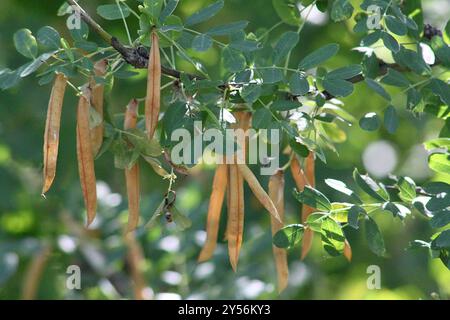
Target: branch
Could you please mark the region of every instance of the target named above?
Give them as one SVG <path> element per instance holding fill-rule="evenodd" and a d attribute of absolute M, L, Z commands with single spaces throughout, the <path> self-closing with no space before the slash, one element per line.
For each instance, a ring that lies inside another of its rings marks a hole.
<path fill-rule="evenodd" d="M 149 57 L 147 49 L 142 46 L 136 48 L 124 46 L 118 39 L 107 32 L 96 22 L 89 15 L 77 2 L 76 0 L 67 0 L 69 4 L 75 6 L 80 13 L 82 20 L 90 26 L 100 37 L 114 48 L 117 52 L 121 54 L 124 60 L 129 64 L 138 69 L 147 69 Z M 174 78 L 180 79 L 182 74 L 186 74 L 190 80 L 204 80 L 204 77 L 197 75 L 186 73 L 163 66 L 160 67 L 163 74 Z M 389 67 L 398 70 L 405 70 L 397 64 L 387 64 L 380 60 L 379 61 L 380 72 L 378 76 L 382 76 L 386 74 Z M 361 74 L 345 80 L 354 84 L 364 81 L 365 77 Z M 328 100 L 335 98 L 335 96 L 325 90 L 320 93 Z M 219 90 L 224 90 L 230 87 L 231 84 L 225 83 L 218 86 Z M 233 84 L 233 87 L 239 87 L 239 84 Z M 436 30 L 432 31 L 437 34 Z M 295 98 L 297 96 L 290 96 Z"/>

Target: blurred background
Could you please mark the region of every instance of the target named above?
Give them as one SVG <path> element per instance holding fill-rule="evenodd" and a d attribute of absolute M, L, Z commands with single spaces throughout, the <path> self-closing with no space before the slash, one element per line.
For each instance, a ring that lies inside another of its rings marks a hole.
<path fill-rule="evenodd" d="M 98 217 L 91 231 L 83 230 L 85 212 L 78 177 L 75 142 L 75 116 L 76 98 L 71 90 L 67 91 L 63 112 L 57 177 L 46 199 L 41 198 L 42 154 L 43 135 L 50 85 L 39 86 L 36 79 L 30 77 L 14 88 L 0 93 L 0 299 L 23 299 L 24 286 L 30 276 L 42 266 L 42 276 L 36 289 L 36 297 L 42 299 L 135 299 L 133 288 L 133 267 L 126 255 L 134 245 L 123 241 L 122 230 L 127 218 L 127 202 L 123 171 L 114 169 L 112 153 L 105 153 L 96 163 L 99 202 Z M 196 261 L 205 237 L 204 227 L 214 168 L 204 167 L 188 177 L 179 177 L 175 185 L 178 194 L 177 207 L 192 219 L 193 227 L 181 233 L 159 226 L 138 236 L 143 257 L 142 264 L 145 297 L 161 299 L 405 299 L 429 299 L 436 294 L 443 298 L 450 297 L 450 273 L 439 260 L 432 260 L 425 251 L 406 251 L 409 241 L 430 238 L 432 231 L 425 218 L 417 214 L 403 222 L 384 214 L 374 216 L 383 231 L 388 253 L 387 258 L 380 258 L 370 252 L 361 232 L 346 230 L 353 252 L 353 263 L 348 263 L 343 257 L 328 258 L 317 238 L 312 252 L 305 261 L 300 261 L 300 248 L 289 251 L 290 278 L 288 289 L 279 296 L 276 289 L 276 275 L 271 246 L 270 219 L 247 189 L 244 243 L 237 273 L 233 272 L 228 261 L 226 242 L 222 241 L 225 221 L 221 223 L 220 242 L 213 259 L 199 265 Z M 324 184 L 324 178 L 340 179 L 349 183 L 354 166 L 384 180 L 390 172 L 410 176 L 420 183 L 440 178 L 428 169 L 426 152 L 420 143 L 437 136 L 443 124 L 425 115 L 414 116 L 405 110 L 403 97 L 395 101 L 401 120 L 397 134 L 391 135 L 384 130 L 369 133 L 361 130 L 358 125 L 346 128 L 347 140 L 338 145 L 339 156 L 329 151 L 327 165 L 317 161 L 317 187 L 334 201 L 344 200 Z M 46 25 L 52 26 L 69 39 L 64 17 L 57 17 L 56 13 L 63 1 L 2 0 L 0 4 L 0 68 L 16 68 L 27 62 L 14 50 L 13 33 L 20 28 L 28 28 L 34 32 Z M 361 54 L 350 50 L 359 43 L 359 36 L 351 32 L 353 21 L 338 24 L 330 22 L 327 15 L 314 10 L 301 35 L 301 43 L 293 54 L 292 61 L 297 61 L 307 53 L 333 41 L 341 45 L 340 54 L 326 65 L 331 68 L 360 62 Z M 276 24 L 278 19 L 269 0 L 252 1 L 226 0 L 225 7 L 217 17 L 199 28 L 240 20 L 250 20 L 248 32 Z M 149 217 L 160 203 L 168 185 L 142 162 L 141 169 L 142 211 L 143 217 Z M 132 80 L 116 80 L 112 89 L 106 96 L 106 102 L 112 113 L 120 112 L 131 98 L 145 96 L 145 73 Z M 358 119 L 368 111 L 384 110 L 385 102 L 362 84 L 357 84 L 353 94 L 344 100 L 346 109 Z M 424 0 L 425 21 L 439 28 L 443 27 L 449 15 L 449 3 L 444 0 Z M 122 39 L 126 39 L 121 22 L 102 21 L 95 13 L 96 5 L 115 2 L 111 1 L 90 0 L 82 3 L 108 31 Z M 298 222 L 299 207 L 290 194 L 295 185 L 288 174 L 286 180 L 286 214 L 289 222 Z M 220 50 L 211 49 L 205 53 L 191 53 L 199 58 L 213 75 L 218 73 Z M 205 0 L 182 0 L 175 14 L 184 17 L 213 1 Z M 81 290 L 66 289 L 67 267 L 78 264 L 81 271 Z M 381 290 L 368 290 L 366 284 L 370 264 L 381 267 Z M 49 252 L 46 263 L 35 258 L 39 252 Z M 274 39 L 290 27 L 282 26 L 274 30 Z M 137 21 L 129 17 L 131 31 L 136 35 Z M 262 176 L 261 184 L 267 186 L 268 181 Z M 137 1 L 127 1 L 131 5 L 137 5 Z"/>

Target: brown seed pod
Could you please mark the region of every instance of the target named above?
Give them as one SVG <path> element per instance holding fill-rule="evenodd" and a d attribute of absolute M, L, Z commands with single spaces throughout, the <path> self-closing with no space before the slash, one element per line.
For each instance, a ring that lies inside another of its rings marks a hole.
<path fill-rule="evenodd" d="M 159 39 L 156 30 L 153 30 L 151 34 L 151 49 L 149 55 L 148 69 L 147 92 L 145 103 L 145 107 L 146 129 L 148 133 L 149 139 L 153 138 L 158 122 L 160 108 L 161 72 L 161 64 L 159 44 Z"/>
<path fill-rule="evenodd" d="M 103 121 L 96 126 L 90 130 L 91 142 L 93 150 L 93 155 L 96 156 L 102 145 L 103 141 L 104 129 L 103 118 L 104 96 L 104 84 L 95 84 L 95 80 L 92 76 L 90 83 L 90 87 L 92 92 L 91 99 L 91 105 L 101 119 Z M 95 75 L 99 77 L 103 77 L 106 73 L 107 67 L 107 60 L 103 59 L 95 63 L 94 68 Z"/>
<path fill-rule="evenodd" d="M 199 262 L 203 262 L 210 259 L 216 247 L 219 228 L 220 217 L 226 189 L 227 189 L 227 164 L 219 164 L 216 170 L 213 182 L 212 191 L 209 204 L 206 229 L 207 235 L 206 241 L 197 261 Z"/>
<path fill-rule="evenodd" d="M 227 234 L 229 258 L 233 269 L 235 272 L 237 270 L 237 266 L 240 250 L 242 244 L 243 236 L 243 212 L 241 204 L 240 196 L 239 175 L 237 165 L 232 164 L 228 166 L 229 168 L 229 176 L 230 192 L 228 214 Z"/>
<path fill-rule="evenodd" d="M 277 221 L 281 222 L 280 217 L 274 204 L 270 198 L 261 186 L 259 182 L 247 165 L 243 164 L 236 164 L 243 177 L 256 197 L 263 206 Z"/>
<path fill-rule="evenodd" d="M 284 225 L 284 188 L 285 184 L 284 179 L 284 172 L 280 170 L 273 175 L 272 175 L 269 181 L 269 195 L 276 207 L 281 220 L 281 222 L 271 216 L 271 221 L 272 235 L 279 231 Z M 273 245 L 273 253 L 277 272 L 278 286 L 278 292 L 280 293 L 287 287 L 289 271 L 288 272 L 287 254 L 286 250 L 277 247 Z"/>
<path fill-rule="evenodd" d="M 130 269 L 131 277 L 133 281 L 134 295 L 136 300 L 145 300 L 150 298 L 145 295 L 146 284 L 143 272 L 144 257 L 142 247 L 136 239 L 134 233 L 128 233 L 125 237 L 125 242 L 128 248 L 127 259 Z"/>
<path fill-rule="evenodd" d="M 44 163 L 43 172 L 43 184 L 42 193 L 43 195 L 50 189 L 56 174 L 57 161 L 59 142 L 60 122 L 65 91 L 67 84 L 67 79 L 63 74 L 58 73 L 52 88 L 51 95 L 49 101 L 46 122 L 44 137 L 43 154 L 44 154 L 43 165 Z"/>
<path fill-rule="evenodd" d="M 227 229 L 226 235 L 227 237 L 230 260 L 232 267 L 236 271 L 240 251 L 243 242 L 244 220 L 245 203 L 244 196 L 244 180 L 241 173 L 236 166 L 237 160 L 237 155 L 234 156 L 234 164 L 229 165 L 229 199 Z M 242 129 L 244 134 L 250 127 L 251 113 L 244 111 L 238 111 L 234 113 L 234 115 L 237 121 L 233 128 L 236 129 Z M 242 139 L 238 139 L 237 143 L 241 146 L 243 159 L 245 161 L 247 152 L 248 142 L 245 134 Z"/>
<path fill-rule="evenodd" d="M 139 213 L 140 191 L 139 168 L 139 164 L 135 163 L 130 169 L 125 169 L 125 173 L 126 183 L 128 198 L 129 216 L 128 221 L 127 232 L 134 231 L 138 225 L 139 221 L 140 211 Z M 125 113 L 124 128 L 126 130 L 135 128 L 137 123 L 137 114 L 138 102 L 136 99 L 132 99 L 128 105 Z"/>
<path fill-rule="evenodd" d="M 306 179 L 311 187 L 315 188 L 315 163 L 314 154 L 310 153 L 305 161 L 305 167 Z M 305 230 L 303 239 L 302 244 L 302 252 L 301 259 L 305 258 L 311 249 L 313 241 L 313 231 L 309 228 Z M 308 206 L 304 206 L 302 214 L 302 223 L 306 222 L 309 215 L 316 211 L 315 209 Z"/>
<path fill-rule="evenodd" d="M 90 138 L 89 121 L 90 93 L 88 89 L 86 89 L 79 99 L 77 114 L 77 150 L 79 174 L 85 204 L 87 212 L 87 225 L 89 226 L 95 218 L 97 206 L 96 183 L 94 164 L 94 158 L 92 152 L 92 147 Z"/>
<path fill-rule="evenodd" d="M 345 257 L 348 261 L 349 262 L 351 262 L 352 258 L 352 249 L 347 239 L 345 239 L 344 253 L 343 251 L 343 253 Z"/>
<path fill-rule="evenodd" d="M 23 284 L 22 291 L 22 300 L 32 300 L 36 298 L 37 293 L 40 281 L 46 265 L 47 265 L 51 252 L 51 245 L 45 245 L 32 259 L 32 260 L 26 271 Z"/>

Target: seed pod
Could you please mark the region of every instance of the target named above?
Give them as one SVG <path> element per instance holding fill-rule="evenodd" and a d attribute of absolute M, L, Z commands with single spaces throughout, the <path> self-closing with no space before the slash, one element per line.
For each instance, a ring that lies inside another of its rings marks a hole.
<path fill-rule="evenodd" d="M 240 197 L 240 191 L 242 187 L 239 186 L 239 174 L 237 166 L 238 165 L 232 164 L 227 167 L 229 167 L 230 201 L 228 211 L 228 220 L 227 231 L 228 249 L 230 262 L 234 271 L 236 272 L 238 260 L 243 238 L 243 210 Z"/>
<path fill-rule="evenodd" d="M 293 156 L 290 167 L 291 169 L 291 173 L 297 187 L 298 191 L 302 191 L 307 184 L 305 175 L 303 170 L 300 165 L 299 161 L 295 155 L 293 155 Z"/>
<path fill-rule="evenodd" d="M 198 259 L 199 262 L 203 262 L 210 259 L 216 247 L 219 228 L 220 217 L 226 189 L 227 189 L 227 164 L 219 164 L 216 170 L 213 182 L 208 211 L 206 231 L 207 233 L 207 237 L 203 248 Z"/>
<path fill-rule="evenodd" d="M 139 164 L 135 163 L 130 169 L 125 169 L 125 174 L 128 199 L 129 214 L 127 232 L 134 231 L 138 225 L 140 213 L 139 214 L 140 191 L 139 168 Z M 125 115 L 124 126 L 125 130 L 131 129 L 136 127 L 137 121 L 137 114 L 138 102 L 135 98 L 129 102 Z"/>
<path fill-rule="evenodd" d="M 311 187 L 315 187 L 315 171 L 314 154 L 310 153 L 305 161 L 305 165 L 306 179 Z M 301 259 L 303 260 L 307 255 L 311 249 L 313 240 L 313 231 L 309 228 L 305 230 L 303 239 L 302 244 L 302 252 Z M 316 211 L 315 209 L 308 206 L 304 206 L 302 214 L 302 223 L 306 222 L 309 215 Z"/>
<path fill-rule="evenodd" d="M 92 152 L 92 147 L 90 138 L 89 121 L 90 95 L 90 91 L 87 90 L 80 96 L 77 113 L 77 148 L 78 164 L 80 180 L 87 212 L 87 225 L 89 226 L 95 218 L 97 205 L 96 184 L 94 165 L 94 158 Z"/>
<path fill-rule="evenodd" d="M 125 237 L 125 242 L 127 245 L 128 250 L 127 259 L 130 269 L 131 277 L 133 281 L 134 295 L 136 300 L 143 300 L 148 299 L 151 297 L 146 297 L 145 292 L 146 286 L 145 279 L 143 273 L 144 256 L 142 251 L 142 247 L 136 239 L 134 233 L 128 233 Z"/>
<path fill-rule="evenodd" d="M 271 220 L 272 236 L 282 228 L 284 224 L 284 174 L 282 170 L 280 170 L 273 175 L 272 175 L 269 181 L 269 195 L 276 207 L 281 220 L 281 222 L 271 216 Z M 287 287 L 288 281 L 288 271 L 287 254 L 286 250 L 277 247 L 273 244 L 273 253 L 276 266 L 278 282 L 278 292 L 280 293 Z"/>
<path fill-rule="evenodd" d="M 103 141 L 104 130 L 103 117 L 104 95 L 104 84 L 96 84 L 95 79 L 91 77 L 90 86 L 92 91 L 91 100 L 91 105 L 101 119 L 101 123 L 96 126 L 90 130 L 91 141 L 93 150 L 93 155 L 96 156 L 102 145 Z M 106 73 L 107 65 L 107 60 L 103 59 L 95 63 L 94 68 L 95 75 L 99 77 L 103 77 Z"/>
<path fill-rule="evenodd" d="M 44 138 L 43 152 L 44 156 L 43 163 L 44 164 L 43 171 L 43 183 L 42 194 L 44 195 L 48 191 L 52 184 L 56 174 L 57 161 L 59 141 L 60 123 L 64 96 L 67 83 L 67 79 L 63 74 L 58 73 L 52 88 L 48 106 Z"/>
<path fill-rule="evenodd" d="M 46 245 L 34 256 L 30 264 L 27 269 L 23 284 L 22 293 L 22 300 L 31 300 L 35 299 L 39 285 L 42 275 L 51 253 L 51 245 Z"/>
<path fill-rule="evenodd" d="M 151 34 L 151 49 L 149 54 L 148 71 L 147 90 L 147 94 L 145 103 L 145 107 L 146 129 L 148 133 L 149 139 L 153 138 L 157 125 L 159 116 L 160 106 L 161 75 L 161 65 L 159 43 L 159 39 L 156 31 L 154 29 Z"/>
<path fill-rule="evenodd" d="M 260 202 L 269 212 L 274 218 L 281 223 L 281 220 L 274 204 L 270 198 L 261 186 L 259 182 L 247 165 L 243 164 L 236 164 L 243 177 L 256 197 Z"/>
<path fill-rule="evenodd" d="M 226 234 L 227 236 L 229 256 L 232 267 L 236 271 L 239 255 L 243 240 L 245 203 L 244 196 L 244 179 L 241 172 L 238 169 L 236 165 L 238 163 L 237 154 L 234 157 L 234 164 L 229 165 L 229 198 L 230 200 L 228 213 L 227 230 Z M 237 142 L 241 148 L 243 160 L 245 162 L 248 144 L 247 138 L 245 134 L 250 127 L 251 113 L 244 111 L 238 111 L 234 113 L 234 115 L 237 121 L 233 128 L 243 130 L 244 135 L 242 137 L 238 136 L 238 140 Z"/>
<path fill-rule="evenodd" d="M 347 239 L 345 239 L 344 253 L 343 251 L 343 253 L 345 257 L 348 261 L 349 262 L 351 262 L 352 258 L 352 249 Z"/>

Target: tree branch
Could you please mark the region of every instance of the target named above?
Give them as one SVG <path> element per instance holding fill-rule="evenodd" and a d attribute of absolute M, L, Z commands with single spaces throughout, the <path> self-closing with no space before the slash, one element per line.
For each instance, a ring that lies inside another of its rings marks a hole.
<path fill-rule="evenodd" d="M 124 46 L 118 39 L 107 32 L 78 4 L 76 0 L 67 0 L 69 4 L 75 7 L 80 13 L 82 20 L 90 26 L 102 39 L 113 47 L 116 51 L 120 53 L 126 62 L 138 69 L 147 69 L 149 57 L 147 49 L 142 46 L 136 48 Z M 188 76 L 190 80 L 204 80 L 204 77 L 197 75 L 186 73 L 163 66 L 161 66 L 162 72 L 165 75 L 175 78 L 180 79 L 181 75 L 184 74 Z M 389 68 L 400 70 L 404 69 L 397 64 L 387 64 L 380 60 L 379 61 L 379 76 L 382 76 L 386 74 Z M 354 84 L 364 81 L 365 77 L 361 74 L 345 80 Z M 225 83 L 218 86 L 219 89 L 224 90 L 232 85 L 239 88 L 240 84 L 231 84 Z M 335 96 L 325 90 L 320 93 L 328 100 L 335 98 Z M 295 98 L 297 96 L 290 96 Z"/>

